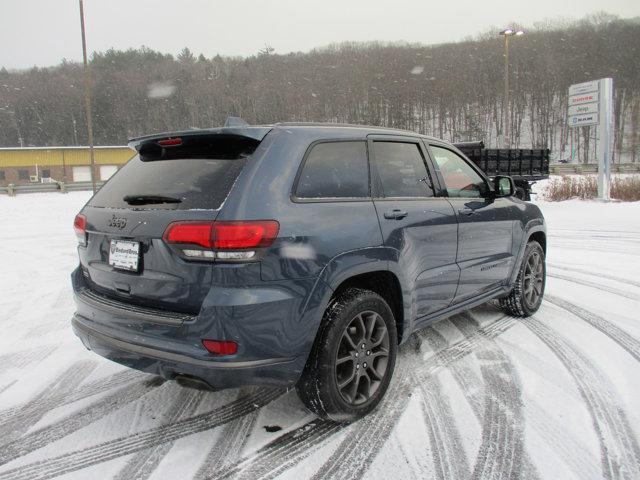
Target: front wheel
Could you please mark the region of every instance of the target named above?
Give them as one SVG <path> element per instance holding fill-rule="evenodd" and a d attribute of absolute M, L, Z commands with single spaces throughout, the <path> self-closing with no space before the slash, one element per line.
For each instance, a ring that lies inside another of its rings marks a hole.
<path fill-rule="evenodd" d="M 535 313 L 539 308 L 543 298 L 546 280 L 546 275 L 545 254 L 540 244 L 535 241 L 530 241 L 527 245 L 516 281 L 513 289 L 508 296 L 499 300 L 500 305 L 503 310 L 510 315 L 520 317 L 528 317 Z"/>
<path fill-rule="evenodd" d="M 331 302 L 325 313 L 319 333 L 302 376 L 296 388 L 302 401 L 309 409 L 320 417 L 337 421 L 350 421 L 365 415 L 375 408 L 386 392 L 394 369 L 397 350 L 397 333 L 393 314 L 385 300 L 374 292 L 362 289 L 352 288 L 345 291 Z"/>

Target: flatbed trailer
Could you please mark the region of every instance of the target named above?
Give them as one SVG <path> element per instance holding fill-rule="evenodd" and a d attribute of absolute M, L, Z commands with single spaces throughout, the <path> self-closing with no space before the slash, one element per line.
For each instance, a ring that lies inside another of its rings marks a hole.
<path fill-rule="evenodd" d="M 524 200 L 530 200 L 531 186 L 537 181 L 549 178 L 549 167 L 550 149 L 509 149 L 485 148 L 484 141 L 475 142 L 462 142 L 453 144 L 490 177 L 501 175 L 511 176 L 516 186 L 516 196 Z"/>

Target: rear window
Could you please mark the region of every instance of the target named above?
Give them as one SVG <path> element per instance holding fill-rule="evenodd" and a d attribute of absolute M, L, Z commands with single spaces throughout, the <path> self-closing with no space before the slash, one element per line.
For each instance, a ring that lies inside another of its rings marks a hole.
<path fill-rule="evenodd" d="M 369 180 L 366 145 L 364 141 L 341 141 L 339 142 L 329 142 L 316 144 L 309 153 L 304 164 L 296 189 L 296 196 L 300 198 L 357 198 L 369 196 Z"/>
<path fill-rule="evenodd" d="M 215 145 L 208 141 L 206 145 L 180 147 L 171 149 L 141 148 L 141 153 L 133 158 L 112 177 L 92 198 L 89 205 L 96 207 L 151 209 L 218 209 L 226 198 L 256 145 L 239 144 L 230 147 L 229 142 L 219 142 Z M 137 201 L 131 201 L 131 197 L 137 197 Z M 170 199 L 166 203 L 161 199 Z M 145 203 L 145 199 L 149 199 L 149 203 Z M 176 199 L 180 202 L 171 201 Z"/>

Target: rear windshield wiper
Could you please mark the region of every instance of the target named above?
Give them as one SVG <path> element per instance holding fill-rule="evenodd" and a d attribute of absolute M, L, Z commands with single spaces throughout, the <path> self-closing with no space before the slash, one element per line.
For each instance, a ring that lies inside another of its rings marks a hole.
<path fill-rule="evenodd" d="M 123 200 L 130 205 L 160 204 L 165 204 L 170 203 L 177 204 L 182 202 L 182 200 L 178 198 L 166 196 L 156 195 L 128 195 L 123 197 Z"/>

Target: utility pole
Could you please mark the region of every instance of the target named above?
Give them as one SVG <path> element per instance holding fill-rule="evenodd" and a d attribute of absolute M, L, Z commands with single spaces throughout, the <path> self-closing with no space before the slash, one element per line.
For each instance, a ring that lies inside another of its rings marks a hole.
<path fill-rule="evenodd" d="M 526 33 L 522 30 L 515 30 L 512 28 L 507 28 L 499 33 L 504 37 L 504 102 L 503 111 L 504 117 L 503 122 L 503 148 L 510 148 L 509 128 L 510 122 L 509 93 L 509 36 L 520 36 Z"/>
<path fill-rule="evenodd" d="M 81 27 L 82 44 L 83 54 L 83 71 L 85 106 L 85 113 L 87 125 L 88 142 L 90 157 L 91 180 L 93 193 L 96 193 L 95 168 L 95 164 L 93 140 L 93 130 L 91 108 L 91 90 L 90 77 L 88 68 L 86 42 L 84 17 L 83 0 L 79 0 L 79 4 Z"/>
<path fill-rule="evenodd" d="M 510 143 L 509 138 L 510 109 L 509 106 L 509 35 L 504 33 L 504 122 L 503 126 L 504 132 L 503 131 L 504 139 L 504 148 L 509 148 Z"/>

